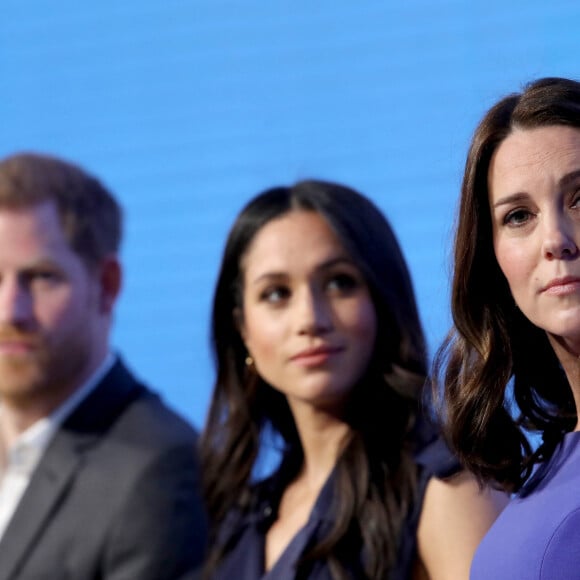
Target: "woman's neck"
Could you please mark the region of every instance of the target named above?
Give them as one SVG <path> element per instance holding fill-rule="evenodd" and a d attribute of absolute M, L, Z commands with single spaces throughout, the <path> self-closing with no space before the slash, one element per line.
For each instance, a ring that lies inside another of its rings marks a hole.
<path fill-rule="evenodd" d="M 320 489 L 332 471 L 352 432 L 352 428 L 344 421 L 331 414 L 312 408 L 305 408 L 297 412 L 293 409 L 294 418 L 304 454 L 304 463 L 297 477 L 313 489 Z"/>

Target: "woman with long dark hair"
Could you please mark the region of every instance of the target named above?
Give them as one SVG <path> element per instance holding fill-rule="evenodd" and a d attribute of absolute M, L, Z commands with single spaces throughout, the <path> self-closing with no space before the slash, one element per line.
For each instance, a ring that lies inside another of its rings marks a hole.
<path fill-rule="evenodd" d="M 437 356 L 436 373 L 443 382 L 435 387 L 442 392 L 449 440 L 463 462 L 483 482 L 493 482 L 516 495 L 482 542 L 472 566 L 473 580 L 551 579 L 563 580 L 580 577 L 580 438 L 578 418 L 580 393 L 580 83 L 564 78 L 544 78 L 527 85 L 524 91 L 501 99 L 486 113 L 475 132 L 466 161 L 456 233 L 452 307 L 455 329 Z M 539 434 L 540 443 L 533 446 L 532 432 Z"/>
<path fill-rule="evenodd" d="M 419 402 L 426 379 L 426 349 L 408 270 L 393 231 L 380 211 L 365 197 L 346 187 L 320 181 L 304 181 L 293 186 L 270 189 L 254 198 L 239 215 L 228 238 L 214 296 L 212 336 L 217 376 L 202 446 L 203 473 L 212 529 L 211 549 L 205 571 L 209 578 L 245 579 L 326 578 L 423 578 L 459 580 L 465 578 L 475 547 L 497 513 L 503 500 L 489 491 L 481 491 L 472 477 L 460 473 L 448 480 L 438 479 L 458 472 L 458 465 L 421 415 Z M 278 441 L 282 456 L 279 468 L 266 480 L 254 481 L 260 453 L 269 442 Z"/>

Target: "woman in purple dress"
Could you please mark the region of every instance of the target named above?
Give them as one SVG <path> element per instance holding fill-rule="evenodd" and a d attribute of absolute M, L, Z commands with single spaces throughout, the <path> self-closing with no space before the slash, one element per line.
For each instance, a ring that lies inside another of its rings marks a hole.
<path fill-rule="evenodd" d="M 426 349 L 409 274 L 395 236 L 385 218 L 365 196 L 339 185 L 316 180 L 266 191 L 250 201 L 236 220 L 227 242 L 214 296 L 212 336 L 217 375 L 202 451 L 205 486 L 212 526 L 211 550 L 205 570 L 207 578 L 244 580 L 331 579 L 356 578 L 405 580 L 419 578 L 460 580 L 466 578 L 474 550 L 503 503 L 494 493 L 480 490 L 473 477 L 459 471 L 458 464 L 419 413 L 419 402 L 426 375 Z M 283 457 L 273 476 L 258 482 L 254 477 L 261 451 L 273 440 Z"/>
<path fill-rule="evenodd" d="M 436 371 L 442 382 L 449 438 L 462 461 L 482 482 L 493 482 L 516 495 L 497 520 L 477 551 L 470 576 L 474 580 L 563 580 L 580 578 L 580 428 L 578 417 L 580 402 L 580 83 L 560 78 L 545 78 L 529 84 L 522 93 L 506 96 L 490 109 L 476 129 L 467 158 L 456 233 L 452 307 L 455 329 L 437 357 Z M 542 442 L 535 447 L 530 444 L 529 431 L 540 433 Z"/>

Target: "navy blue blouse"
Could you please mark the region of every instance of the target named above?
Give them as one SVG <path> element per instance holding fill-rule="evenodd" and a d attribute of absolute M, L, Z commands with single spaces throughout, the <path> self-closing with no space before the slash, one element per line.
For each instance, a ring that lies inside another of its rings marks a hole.
<path fill-rule="evenodd" d="M 212 578 L 218 580 L 296 580 L 295 565 L 312 542 L 325 535 L 333 525 L 332 498 L 334 477 L 332 473 L 323 487 L 317 499 L 306 524 L 294 537 L 274 566 L 268 571 L 264 571 L 265 553 L 265 534 L 276 518 L 276 511 L 287 480 L 282 474 L 278 473 L 258 486 L 257 500 L 254 509 L 245 514 L 231 513 L 226 517 L 218 540 L 227 545 L 226 554 Z M 396 568 L 389 574 L 389 580 L 408 580 L 416 557 L 417 548 L 416 535 L 425 489 L 430 477 L 446 477 L 459 470 L 459 464 L 440 439 L 434 439 L 414 457 L 419 469 L 417 500 L 403 527 Z M 333 580 L 326 562 L 316 562 L 307 577 L 314 580 Z M 356 571 L 352 570 L 354 577 L 358 577 Z"/>

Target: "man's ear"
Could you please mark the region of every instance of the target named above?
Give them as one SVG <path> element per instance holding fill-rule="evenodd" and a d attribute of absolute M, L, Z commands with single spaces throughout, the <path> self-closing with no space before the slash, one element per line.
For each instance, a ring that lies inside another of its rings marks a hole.
<path fill-rule="evenodd" d="M 117 255 L 111 255 L 104 258 L 101 262 L 98 274 L 99 278 L 100 300 L 101 311 L 105 314 L 111 314 L 115 303 L 120 292 L 122 284 L 122 269 Z"/>

